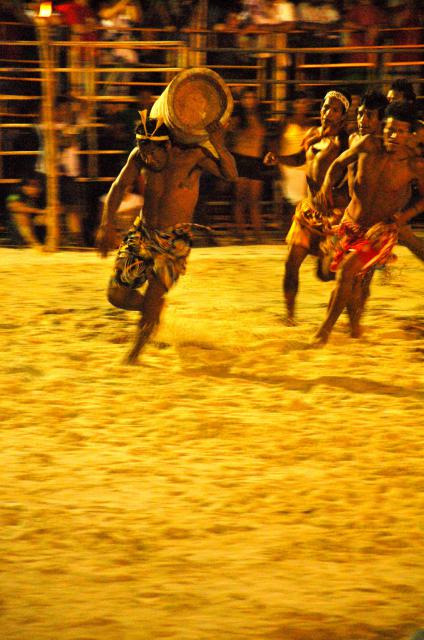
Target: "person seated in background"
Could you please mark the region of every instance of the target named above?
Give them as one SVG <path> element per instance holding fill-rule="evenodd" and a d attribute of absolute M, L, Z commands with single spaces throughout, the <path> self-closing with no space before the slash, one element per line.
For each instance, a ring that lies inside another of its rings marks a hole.
<path fill-rule="evenodd" d="M 21 245 L 26 245 L 44 251 L 44 242 L 46 238 L 47 228 L 45 176 L 39 173 L 33 173 L 26 177 L 6 199 L 6 205 L 9 216 L 8 226 L 12 242 Z M 63 232 L 62 244 L 71 245 L 80 245 L 81 228 L 79 221 L 75 216 L 64 207 L 59 208 L 61 233 Z"/>
<path fill-rule="evenodd" d="M 63 95 L 57 98 L 55 106 L 55 117 L 54 128 L 56 137 L 57 151 L 56 155 L 57 161 L 56 167 L 58 179 L 60 205 L 63 209 L 66 217 L 69 243 L 76 246 L 82 246 L 84 243 L 82 229 L 82 220 L 83 200 L 81 188 L 81 183 L 77 180 L 81 176 L 80 147 L 80 127 L 75 122 L 75 113 L 76 101 L 70 96 Z M 41 126 L 36 128 L 39 138 L 39 148 L 40 152 L 36 165 L 36 171 L 44 176 L 44 186 L 46 181 L 47 170 L 44 151 L 45 144 L 43 127 Z"/>
<path fill-rule="evenodd" d="M 40 250 L 44 249 L 44 242 L 46 234 L 46 224 L 43 193 L 43 180 L 41 176 L 34 174 L 22 180 L 13 193 L 8 196 L 6 200 L 6 207 L 9 215 L 8 224 L 7 224 L 10 237 L 13 244 L 24 245 Z"/>

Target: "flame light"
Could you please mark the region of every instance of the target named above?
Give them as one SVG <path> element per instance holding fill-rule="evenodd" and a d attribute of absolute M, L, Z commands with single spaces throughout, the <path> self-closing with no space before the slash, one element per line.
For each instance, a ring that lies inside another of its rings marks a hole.
<path fill-rule="evenodd" d="M 47 18 L 51 16 L 52 12 L 52 5 L 51 1 L 45 1 L 47 2 L 42 2 L 40 3 L 39 12 L 39 17 L 43 18 Z"/>

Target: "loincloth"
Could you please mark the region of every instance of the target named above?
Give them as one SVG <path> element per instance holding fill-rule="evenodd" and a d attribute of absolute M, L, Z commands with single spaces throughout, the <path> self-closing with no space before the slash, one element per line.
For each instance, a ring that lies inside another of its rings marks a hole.
<path fill-rule="evenodd" d="M 289 245 L 299 245 L 318 254 L 320 245 L 327 245 L 327 238 L 333 234 L 333 226 L 337 224 L 341 216 L 340 209 L 335 209 L 324 213 L 316 208 L 309 199 L 304 199 L 298 203 L 293 218 L 292 224 L 286 237 L 286 243 Z"/>
<path fill-rule="evenodd" d="M 396 225 L 388 223 L 378 223 L 369 228 L 362 227 L 355 223 L 345 216 L 337 231 L 338 241 L 337 248 L 334 254 L 330 269 L 336 271 L 347 254 L 353 252 L 358 255 L 362 266 L 358 275 L 364 275 L 372 268 L 384 265 L 397 259 L 392 252 L 398 237 L 398 229 Z"/>
<path fill-rule="evenodd" d="M 118 250 L 114 268 L 113 278 L 118 285 L 134 289 L 141 287 L 149 278 L 154 277 L 158 278 L 167 291 L 173 286 L 180 276 L 186 272 L 186 265 L 192 244 L 192 226 L 199 226 L 188 223 L 178 224 L 165 231 L 161 231 L 148 228 L 138 216 Z"/>

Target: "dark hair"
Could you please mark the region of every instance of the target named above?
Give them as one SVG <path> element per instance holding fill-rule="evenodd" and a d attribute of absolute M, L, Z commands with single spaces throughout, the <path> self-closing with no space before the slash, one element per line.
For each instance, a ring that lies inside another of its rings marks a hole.
<path fill-rule="evenodd" d="M 403 94 L 404 98 L 407 102 L 416 103 L 416 95 L 412 83 L 405 79 L 401 78 L 393 81 L 390 88 L 393 90 Z"/>
<path fill-rule="evenodd" d="M 258 102 L 257 106 L 256 111 L 262 124 L 266 124 L 266 116 L 265 105 L 260 102 L 256 89 L 253 87 L 247 86 L 242 88 L 239 94 L 239 102 L 235 107 L 233 115 L 239 117 L 240 121 L 240 128 L 243 129 L 248 127 L 247 109 L 242 105 L 241 100 L 245 95 L 250 93 L 254 94 L 257 98 Z"/>
<path fill-rule="evenodd" d="M 411 104 L 398 101 L 394 101 L 388 105 L 385 111 L 385 115 L 386 119 L 390 117 L 400 121 L 409 123 L 411 132 L 415 129 L 416 120 L 416 113 L 414 108 Z"/>
<path fill-rule="evenodd" d="M 35 181 L 39 183 L 42 189 L 45 185 L 45 174 L 43 174 L 39 172 L 34 171 L 24 176 L 21 181 L 21 186 L 24 186 L 30 184 L 30 183 Z"/>
<path fill-rule="evenodd" d="M 368 91 L 362 96 L 360 105 L 364 105 L 367 109 L 374 110 L 378 110 L 378 116 L 379 120 L 384 119 L 385 111 L 389 103 L 387 97 L 382 93 L 378 91 Z"/>

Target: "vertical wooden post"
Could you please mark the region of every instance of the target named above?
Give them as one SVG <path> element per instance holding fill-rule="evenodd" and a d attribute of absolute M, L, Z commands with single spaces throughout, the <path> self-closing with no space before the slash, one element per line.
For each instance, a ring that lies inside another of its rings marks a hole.
<path fill-rule="evenodd" d="M 47 17 L 41 17 L 36 20 L 39 41 L 42 78 L 42 121 L 41 121 L 47 193 L 47 233 L 46 248 L 51 252 L 57 251 L 60 239 L 59 216 L 58 179 L 56 164 L 57 156 L 56 136 L 54 127 L 55 83 L 52 55 L 49 39 L 49 23 Z"/>
<path fill-rule="evenodd" d="M 203 30 L 206 29 L 207 24 L 208 6 L 208 0 L 200 0 L 195 10 L 192 20 L 191 26 L 195 29 Z M 204 66 L 206 62 L 206 51 L 196 51 L 190 53 L 189 65 L 195 67 L 200 66 Z M 199 48 L 206 49 L 207 39 L 207 35 L 199 33 L 196 33 L 191 41 L 195 48 Z"/>
<path fill-rule="evenodd" d="M 276 111 L 277 110 L 282 110 L 287 94 L 287 87 L 286 83 L 287 77 L 287 69 L 290 63 L 289 55 L 285 53 L 277 53 L 275 59 L 275 80 L 277 80 L 277 84 L 273 85 L 273 98 Z M 276 49 L 279 50 L 287 47 L 287 34 L 284 32 L 280 32 L 276 34 Z"/>

